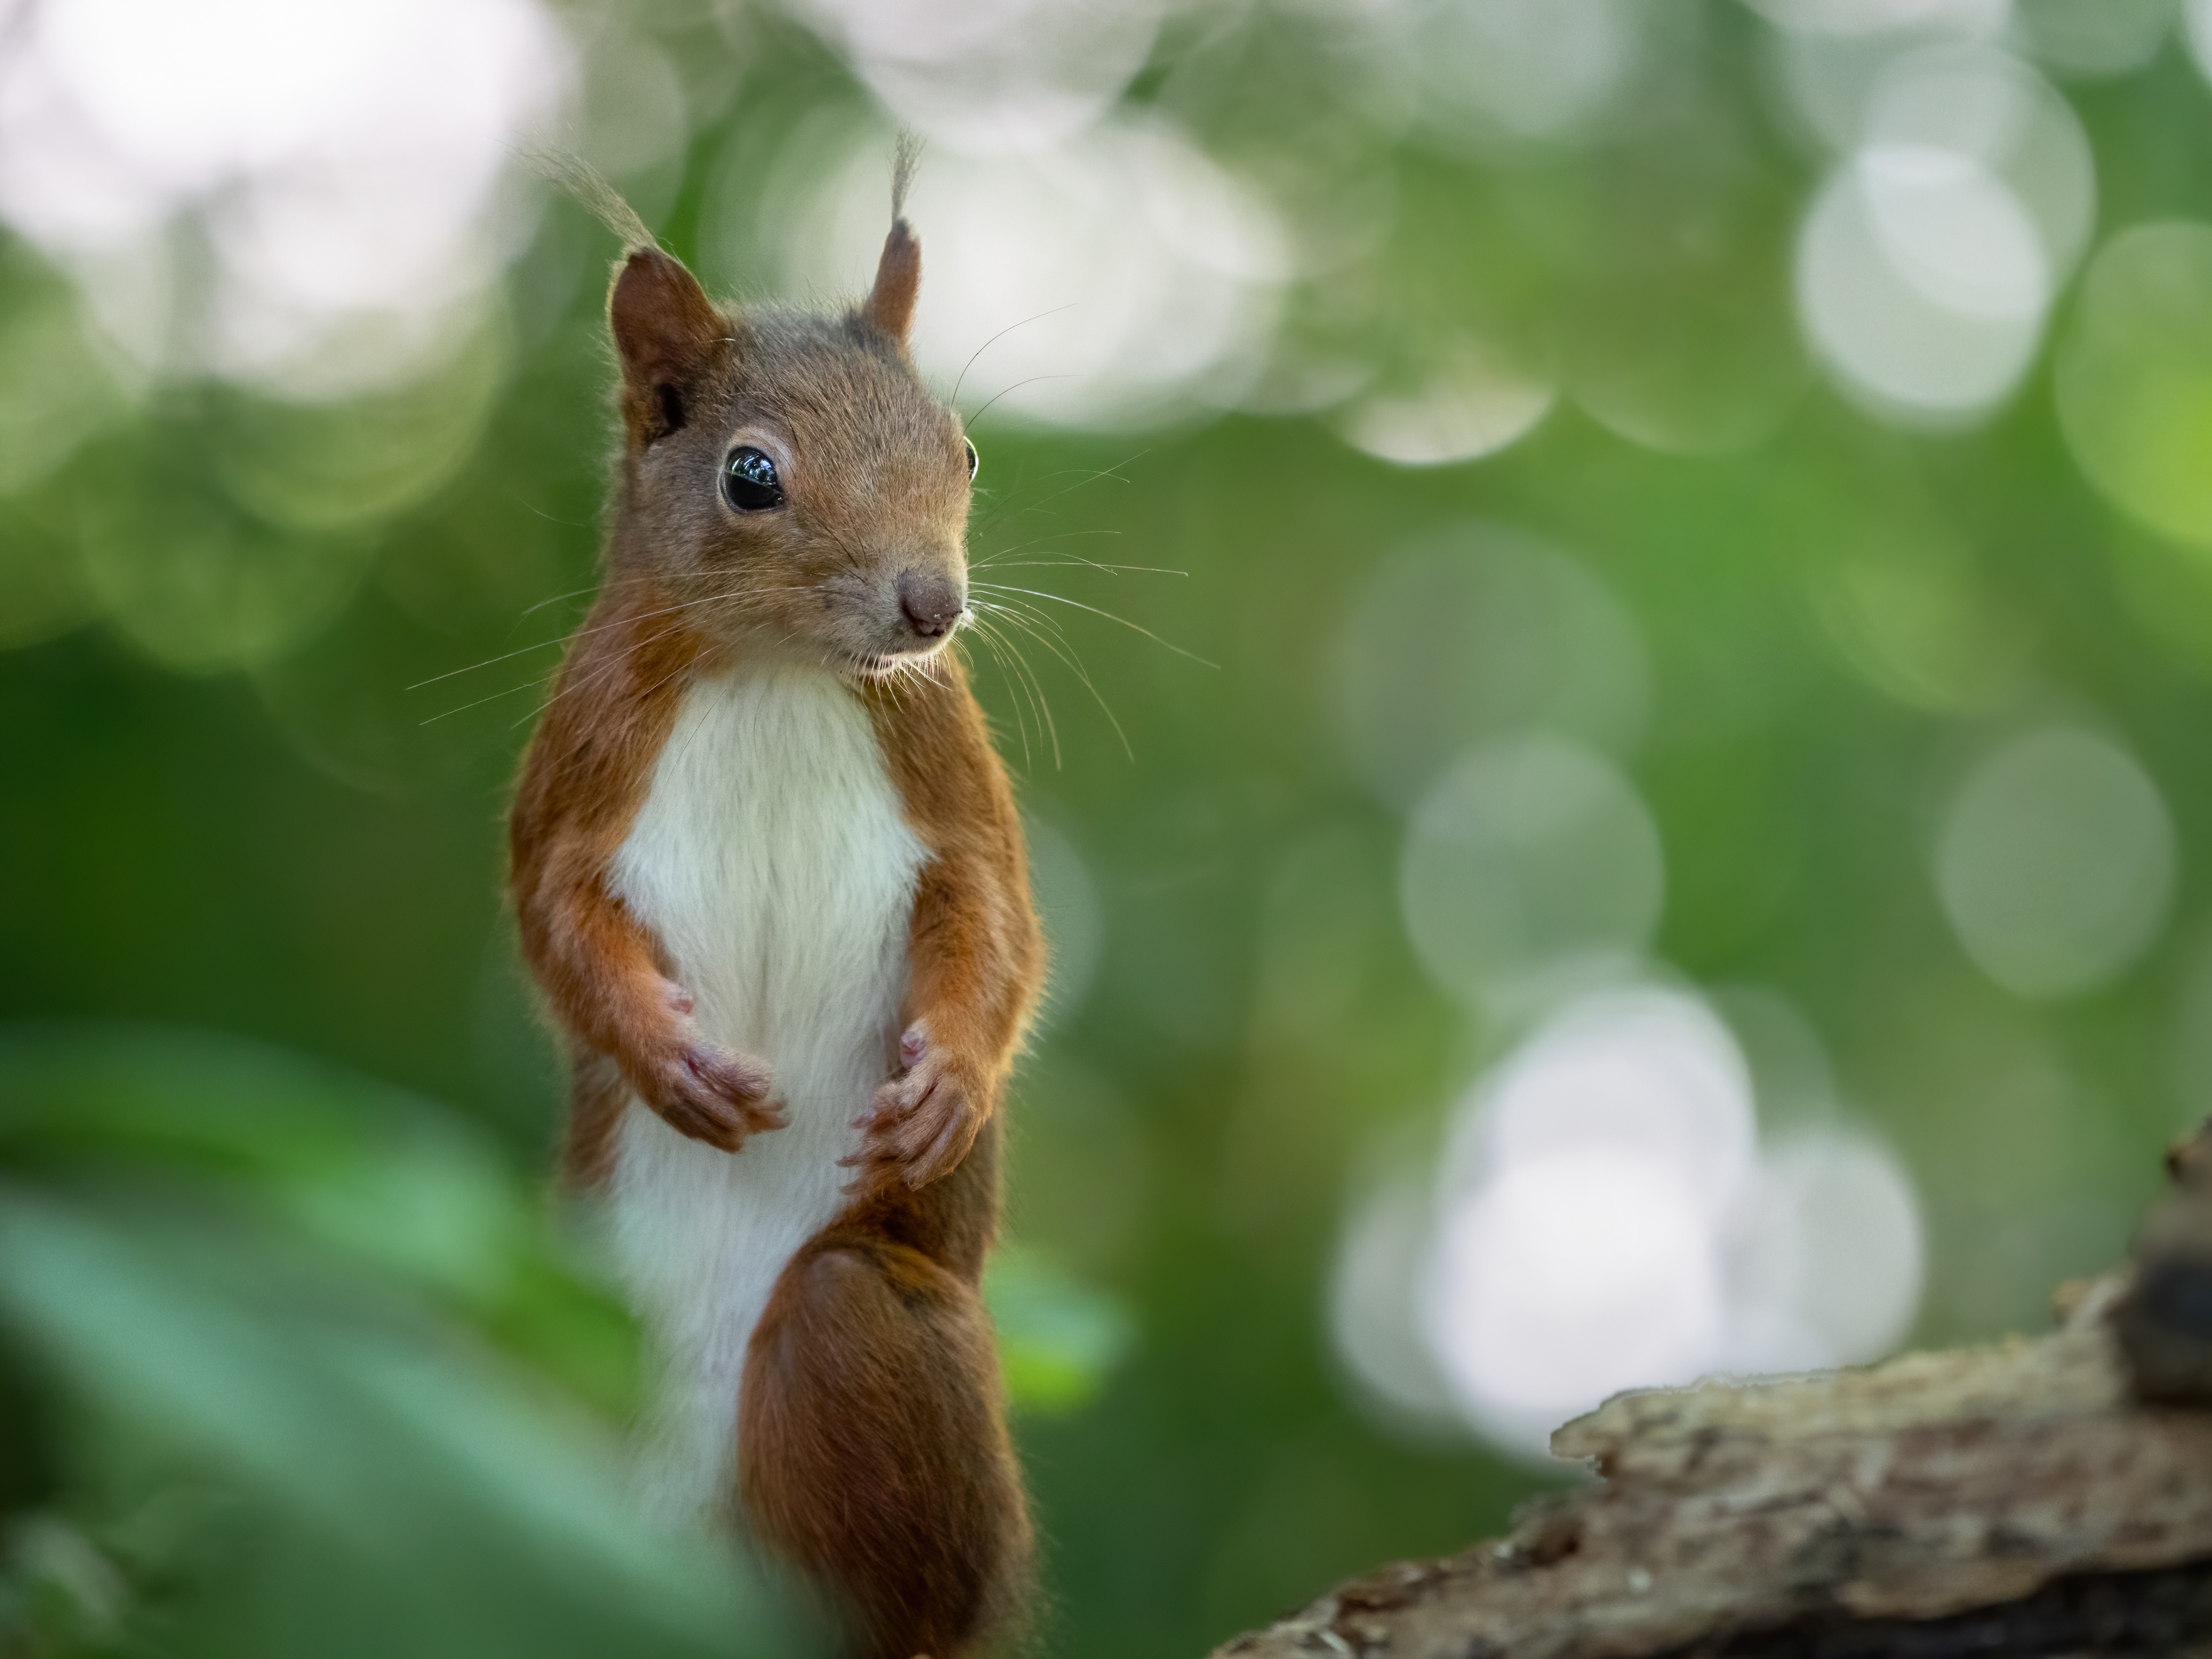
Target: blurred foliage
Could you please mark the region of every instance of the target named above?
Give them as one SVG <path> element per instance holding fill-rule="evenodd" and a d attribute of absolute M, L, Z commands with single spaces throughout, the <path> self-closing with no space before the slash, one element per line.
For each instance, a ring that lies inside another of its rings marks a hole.
<path fill-rule="evenodd" d="M 1732 0 L 1654 0 L 1636 68 L 1600 118 L 1537 138 L 1437 114 L 1357 58 L 1353 13 L 1316 3 L 1174 11 L 1125 100 L 1164 112 L 1275 200 L 1300 252 L 1267 372 L 1241 402 L 1140 434 L 1057 430 L 986 412 L 975 553 L 1067 599 L 1020 673 L 985 651 L 976 677 L 1041 836 L 1042 897 L 1069 960 L 1012 1105 L 1011 1250 L 993 1280 L 1051 1582 L 1047 1646 L 1066 1655 L 1189 1654 L 1377 1560 L 1461 1546 L 1544 1480 L 1462 1441 L 1410 1440 L 1366 1414 L 1329 1357 L 1322 1303 L 1348 1188 L 1376 1148 L 1422 1133 L 1515 1029 L 1431 982 L 1400 916 L 1398 754 L 1347 738 L 1383 720 L 1423 767 L 1489 733 L 1488 700 L 1609 746 L 1648 806 L 1666 861 L 1655 957 L 1690 983 L 1786 996 L 1824 1043 L 1841 1095 L 1899 1149 L 1920 1191 L 1930 1252 L 1919 1339 L 1948 1342 L 2037 1324 L 2050 1283 L 2113 1259 L 2173 1129 L 2212 1107 L 2212 775 L 2197 763 L 2212 706 L 2206 300 L 2169 276 L 2203 265 L 2212 220 L 2212 99 L 2176 35 L 2112 69 L 2054 5 L 2022 8 L 2089 139 L 2105 261 L 2062 294 L 2035 365 L 1986 420 L 1948 432 L 1889 423 L 1825 385 L 1792 320 L 1792 238 L 1825 163 L 1785 95 L 1768 26 Z M 425 380 L 335 404 L 134 374 L 27 243 L 0 245 L 0 748 L 13 804 L 0 827 L 0 1653 L 784 1653 L 761 1591 L 628 1516 L 613 1450 L 635 1390 L 632 1340 L 539 1200 L 560 1097 L 498 901 L 502 796 L 559 638 L 587 602 L 610 437 L 600 228 L 559 204 Z M 675 251 L 732 289 L 773 291 L 812 157 L 882 124 L 839 56 L 787 17 L 677 1 L 569 15 L 606 65 L 607 162 Z M 2008 993 L 1961 949 L 1929 874 L 1942 802 L 1977 755 L 2051 720 L 2119 733 L 2160 793 L 2179 850 L 2171 901 L 2126 970 L 2057 1000 Z M 1532 659 L 1596 663 L 1553 708 L 1490 662 L 1525 640 L 1405 637 L 1400 660 L 1362 678 L 1344 644 L 1395 556 L 1499 539 L 1571 556 L 1531 599 L 1470 563 L 1467 592 L 1556 621 Z M 1328 371 L 1384 399 L 1461 350 L 1555 389 L 1540 425 L 1485 459 L 1416 470 L 1362 453 Z M 2096 348 L 2148 332 L 2172 351 L 2131 380 Z M 672 92 L 684 118 L 638 137 L 635 86 Z"/>
<path fill-rule="evenodd" d="M 1090 1403 L 1129 1344 L 1127 1317 L 1115 1302 L 1057 1269 L 1049 1256 L 1017 1244 L 1000 1250 L 990 1264 L 985 1287 L 1009 1393 L 1020 1407 L 1048 1415 L 1065 1415 Z"/>
<path fill-rule="evenodd" d="M 405 1094 L 239 1040 L 143 1026 L 17 1027 L 0 1047 L 0 1302 L 21 1360 L 11 1369 L 4 1474 L 11 1518 L 0 1576 L 0 1650 L 12 1653 L 720 1654 L 789 1650 L 764 1599 L 695 1541 L 661 1534 L 630 1512 L 608 1422 L 635 1393 L 625 1321 L 549 1249 L 535 1194 L 477 1130 Z"/>

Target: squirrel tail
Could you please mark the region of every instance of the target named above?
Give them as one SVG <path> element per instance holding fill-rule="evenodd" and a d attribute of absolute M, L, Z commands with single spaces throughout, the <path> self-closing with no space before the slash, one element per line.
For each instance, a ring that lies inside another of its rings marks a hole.
<path fill-rule="evenodd" d="M 855 1218 L 834 1223 L 796 1253 L 781 1273 L 750 1342 L 739 1401 L 738 1461 L 743 1509 L 754 1537 L 834 1599 L 846 1618 L 855 1659 L 959 1659 L 1005 1638 L 1024 1609 L 1032 1546 L 1024 1500 L 1006 1425 L 991 1329 L 975 1284 L 884 1231 Z"/>

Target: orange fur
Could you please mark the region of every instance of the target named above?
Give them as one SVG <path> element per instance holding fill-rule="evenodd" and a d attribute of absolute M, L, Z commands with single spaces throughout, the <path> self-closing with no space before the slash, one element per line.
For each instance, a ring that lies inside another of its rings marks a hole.
<path fill-rule="evenodd" d="M 855 1655 L 872 1659 L 963 1654 L 1019 1615 L 1031 1545 L 1018 1468 L 1005 1426 L 995 1352 L 976 1285 L 997 1210 L 998 1125 L 992 1121 L 951 1175 L 916 1192 L 892 1183 L 856 1203 L 797 1255 L 784 1271 L 749 1350 L 738 1439 L 744 1516 L 779 1553 L 816 1580 L 839 1587 Z"/>
<path fill-rule="evenodd" d="M 865 1162 L 874 1171 L 897 1170 L 924 1181 L 961 1159 L 993 1111 L 1033 1008 L 1044 969 L 1042 945 L 1030 903 L 1025 848 L 1009 784 L 958 660 L 947 653 L 933 665 L 937 678 L 926 684 L 869 688 L 871 714 L 908 820 L 933 855 L 921 874 L 909 935 L 910 980 L 902 1023 L 924 1027 L 942 1075 L 927 1097 L 887 1117 L 887 1134 L 871 1146 Z M 943 1152 L 915 1170 L 911 1161 L 928 1158 L 941 1140 Z"/>
<path fill-rule="evenodd" d="M 752 1536 L 824 1589 L 847 1615 L 854 1652 L 872 1659 L 954 1658 L 987 1645 L 1019 1604 L 1030 1539 L 979 1279 L 997 1223 L 1000 1097 L 1042 979 L 1043 962 L 1012 793 L 953 650 L 891 684 L 880 669 L 942 643 L 899 632 L 901 582 L 964 590 L 965 451 L 957 421 L 921 387 L 902 349 L 919 273 L 918 243 L 899 221 L 868 305 L 841 319 L 739 316 L 714 312 L 680 264 L 655 250 L 635 252 L 618 271 L 609 309 L 623 367 L 624 443 L 605 590 L 574 638 L 527 757 L 511 816 L 511 887 L 526 957 L 572 1048 L 574 1091 L 564 1169 L 586 1189 L 609 1178 L 617 1124 L 632 1093 L 681 1132 L 741 1157 L 746 1140 L 781 1123 L 765 1066 L 701 1039 L 661 943 L 622 906 L 609 878 L 691 677 L 761 654 L 808 653 L 843 672 L 866 710 L 908 825 L 927 852 L 913 902 L 902 1058 L 871 1102 L 848 1204 L 781 1271 L 748 1349 L 738 1431 L 738 1508 Z M 712 494 L 722 453 L 741 441 L 791 457 L 788 511 L 739 515 Z"/>
<path fill-rule="evenodd" d="M 863 1155 L 854 1203 L 785 1268 L 750 1352 L 738 1435 L 746 1514 L 809 1572 L 846 1584 L 854 1597 L 859 1651 L 876 1659 L 963 1653 L 975 1632 L 1009 1618 L 1027 1575 L 1030 1535 L 979 1283 L 999 1212 L 997 1116 L 1003 1085 L 1042 978 L 1042 945 L 1030 901 L 1025 854 L 1011 789 L 957 659 L 939 659 L 935 681 L 870 693 L 871 714 L 910 823 L 929 850 L 908 933 L 911 979 L 902 1023 L 924 1024 L 948 1060 L 932 1095 L 908 1113 L 888 1117 Z M 913 1159 L 949 1135 L 942 1176 Z"/>
<path fill-rule="evenodd" d="M 903 218 L 896 221 L 883 250 L 875 282 L 863 311 L 869 319 L 890 337 L 903 343 L 909 333 L 918 297 L 921 272 L 920 245 Z"/>

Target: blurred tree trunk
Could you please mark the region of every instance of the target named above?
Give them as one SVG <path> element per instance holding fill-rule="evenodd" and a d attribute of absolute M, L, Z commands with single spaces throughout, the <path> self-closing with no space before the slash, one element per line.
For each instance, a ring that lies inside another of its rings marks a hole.
<path fill-rule="evenodd" d="M 1294 1617 L 1227 1644 L 1216 1659 L 1784 1659 L 1784 1656 L 2212 1655 L 2212 1154 L 2203 1133 L 2172 1158 L 2177 1187 L 2146 1226 L 2131 1269 L 2075 1291 L 2054 1334 L 1983 1348 L 1906 1355 L 1872 1368 L 1620 1395 L 1554 1435 L 1559 1455 L 1590 1461 L 1597 1482 L 1530 1506 L 1510 1534 L 1443 1560 L 1395 1565 L 1345 1584 Z"/>

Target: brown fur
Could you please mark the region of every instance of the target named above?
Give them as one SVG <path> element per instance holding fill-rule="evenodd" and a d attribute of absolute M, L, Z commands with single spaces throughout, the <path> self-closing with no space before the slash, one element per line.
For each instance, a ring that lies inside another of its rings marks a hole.
<path fill-rule="evenodd" d="M 873 1659 L 969 1653 L 981 1633 L 1004 1630 L 1019 1613 L 1030 1569 L 1030 1538 L 1018 1466 L 1006 1428 L 994 1347 L 976 1286 L 997 1206 L 999 1125 L 992 1119 L 952 1173 L 918 1191 L 890 1182 L 859 1201 L 800 1250 L 783 1272 L 750 1346 L 741 1399 L 738 1444 L 744 1513 L 751 1525 L 810 1577 L 840 1587 L 854 1653 Z"/>
<path fill-rule="evenodd" d="M 902 217 L 895 222 L 883 250 L 875 282 L 863 310 L 869 320 L 892 337 L 904 343 L 909 334 L 918 297 L 921 272 L 920 244 Z"/>
<path fill-rule="evenodd" d="M 742 1517 L 754 1537 L 820 1585 L 846 1610 L 855 1653 L 874 1659 L 954 1659 L 988 1643 L 1021 1599 L 1030 1539 L 979 1280 L 998 1218 L 998 1107 L 1044 965 L 1012 793 L 955 653 L 918 635 L 901 591 L 964 593 L 968 474 L 960 425 L 921 385 L 903 352 L 919 276 L 919 247 L 902 219 L 894 226 L 870 301 L 842 318 L 719 313 L 678 263 L 653 248 L 634 251 L 617 271 L 609 320 L 623 362 L 623 451 L 605 589 L 572 644 L 526 762 L 511 819 L 511 886 L 526 956 L 572 1047 L 573 1098 L 564 1169 L 583 1188 L 608 1177 L 614 1127 L 631 1091 L 682 1132 L 732 1152 L 781 1123 L 766 1066 L 705 1041 L 658 942 L 612 895 L 608 878 L 690 677 L 763 653 L 817 661 L 845 673 L 866 707 L 909 824 L 929 853 L 915 894 L 901 1064 L 872 1100 L 850 1204 L 784 1268 L 749 1352 L 738 1437 Z M 775 458 L 787 500 L 777 512 L 737 513 L 716 494 L 723 455 L 742 443 Z"/>

